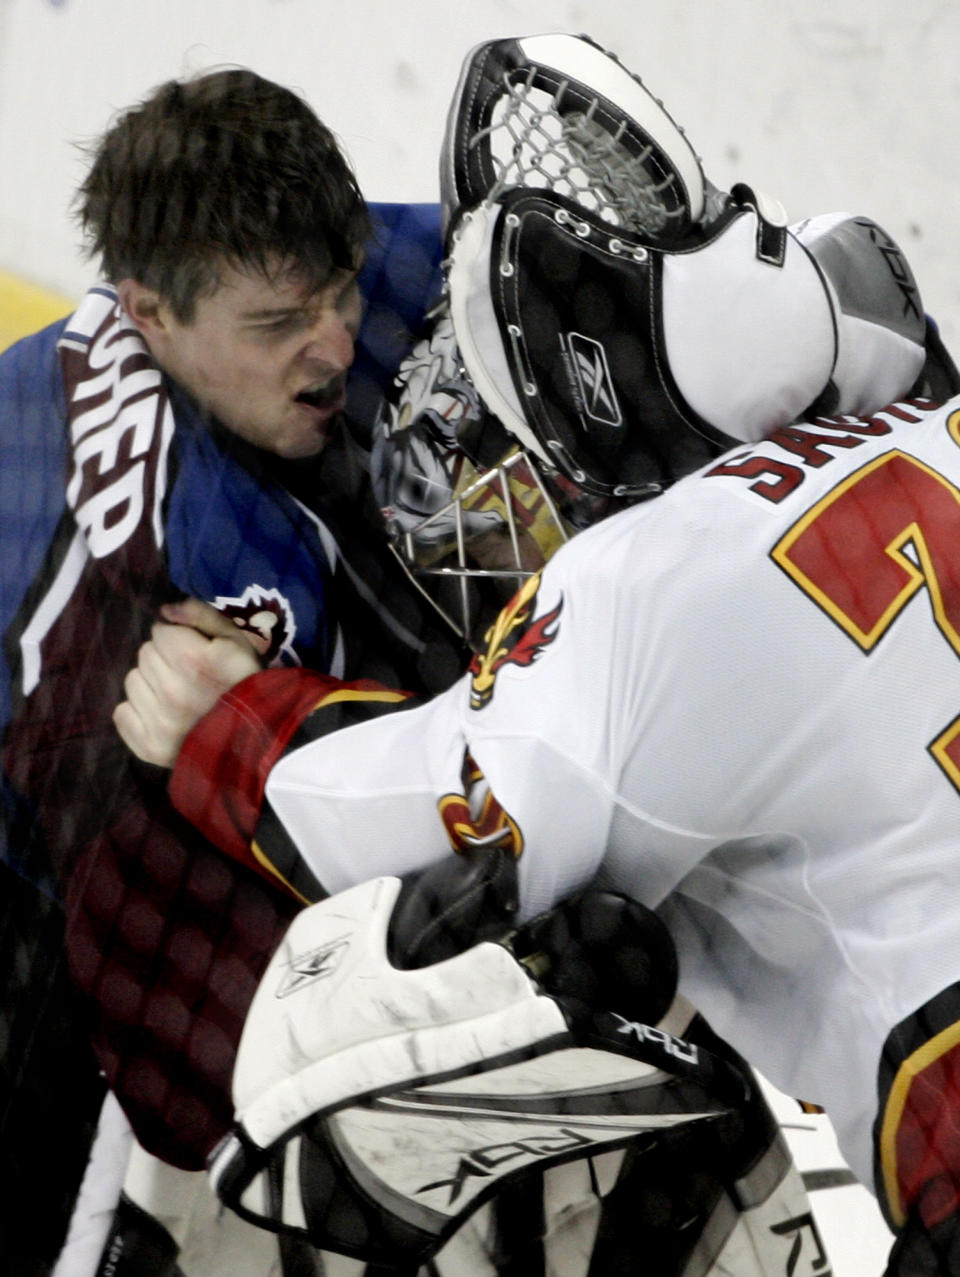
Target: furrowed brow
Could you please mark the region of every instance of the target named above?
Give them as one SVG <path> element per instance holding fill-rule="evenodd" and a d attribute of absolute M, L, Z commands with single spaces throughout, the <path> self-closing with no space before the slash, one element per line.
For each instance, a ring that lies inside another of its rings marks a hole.
<path fill-rule="evenodd" d="M 241 312 L 239 318 L 246 322 L 253 322 L 290 317 L 302 314 L 306 308 L 301 306 L 268 308 Z"/>

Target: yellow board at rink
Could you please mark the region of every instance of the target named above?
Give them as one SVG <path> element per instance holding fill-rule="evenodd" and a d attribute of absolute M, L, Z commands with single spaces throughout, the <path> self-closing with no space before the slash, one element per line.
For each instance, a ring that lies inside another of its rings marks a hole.
<path fill-rule="evenodd" d="M 20 338 L 38 330 L 57 320 L 70 314 L 75 307 L 75 302 L 0 270 L 0 353 Z"/>

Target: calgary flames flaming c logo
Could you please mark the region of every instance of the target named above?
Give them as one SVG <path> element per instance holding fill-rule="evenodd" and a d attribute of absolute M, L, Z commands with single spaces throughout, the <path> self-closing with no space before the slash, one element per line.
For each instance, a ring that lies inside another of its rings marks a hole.
<path fill-rule="evenodd" d="M 555 626 L 563 606 L 562 596 L 555 608 L 531 622 L 540 584 L 540 573 L 529 578 L 501 613 L 485 636 L 487 646 L 484 654 L 475 656 L 470 666 L 471 680 L 471 708 L 477 710 L 489 703 L 493 694 L 497 672 L 506 664 L 529 666 L 555 638 L 559 628 Z"/>

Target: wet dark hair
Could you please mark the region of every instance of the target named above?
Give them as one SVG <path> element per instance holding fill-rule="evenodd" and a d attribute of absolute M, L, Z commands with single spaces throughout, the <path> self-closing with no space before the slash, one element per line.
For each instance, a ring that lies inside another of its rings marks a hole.
<path fill-rule="evenodd" d="M 222 265 L 255 270 L 272 279 L 291 271 L 311 290 L 322 287 L 336 269 L 357 269 L 371 229 L 369 215 L 352 171 L 332 134 L 301 96 L 246 69 L 226 69 L 160 85 L 146 100 L 119 116 L 93 148 L 91 167 L 77 194 L 77 213 L 91 257 L 99 257 L 104 278 L 113 283 L 131 277 L 161 295 L 181 323 L 191 322 L 197 298 L 216 290 Z"/>

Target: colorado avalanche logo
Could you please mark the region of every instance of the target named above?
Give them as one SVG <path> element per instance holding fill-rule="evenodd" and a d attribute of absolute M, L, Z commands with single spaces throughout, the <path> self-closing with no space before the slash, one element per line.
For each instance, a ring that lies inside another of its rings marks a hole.
<path fill-rule="evenodd" d="M 540 573 L 530 577 L 500 614 L 486 635 L 487 647 L 483 654 L 475 656 L 470 666 L 471 680 L 470 708 L 478 710 L 488 704 L 493 695 L 497 673 L 504 665 L 511 664 L 523 667 L 531 665 L 544 650 L 556 637 L 559 627 L 557 623 L 563 606 L 562 595 L 555 608 L 532 621 L 540 582 Z"/>
<path fill-rule="evenodd" d="M 289 601 L 276 589 L 250 584 L 239 598 L 217 597 L 213 604 L 242 630 L 250 634 L 267 665 L 301 664 L 292 646 L 297 628 Z"/>

